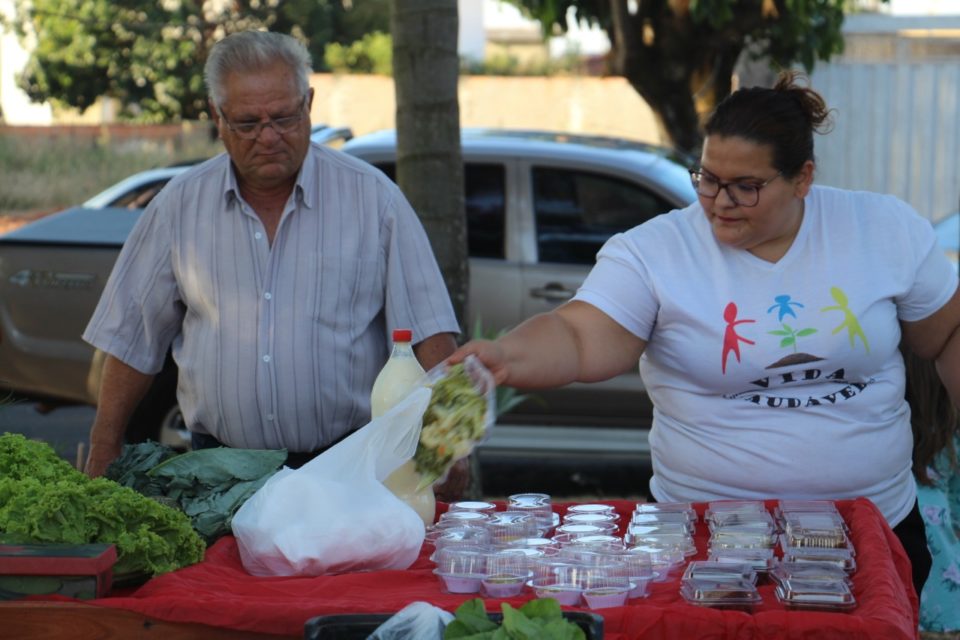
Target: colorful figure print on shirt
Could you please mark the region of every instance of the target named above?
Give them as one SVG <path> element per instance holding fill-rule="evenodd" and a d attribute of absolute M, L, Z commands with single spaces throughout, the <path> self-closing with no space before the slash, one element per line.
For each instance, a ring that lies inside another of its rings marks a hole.
<path fill-rule="evenodd" d="M 869 344 L 856 316 L 849 308 L 849 303 L 846 294 L 839 288 L 834 286 L 830 288 L 830 294 L 837 303 L 837 305 L 822 307 L 821 312 L 833 311 L 834 310 L 843 312 L 844 316 L 843 322 L 833 330 L 832 334 L 836 334 L 846 327 L 847 330 L 851 348 L 855 348 L 855 338 L 858 337 L 862 340 L 867 352 L 869 353 Z"/>
<path fill-rule="evenodd" d="M 775 304 L 768 308 L 767 313 L 770 313 L 775 310 L 779 310 L 779 314 L 778 321 L 782 322 L 784 317 L 789 314 L 795 318 L 798 317 L 792 307 L 795 306 L 802 308 L 805 306 L 801 303 L 792 301 L 790 295 L 782 294 L 774 297 Z"/>
<path fill-rule="evenodd" d="M 827 358 L 816 354 L 816 348 L 825 346 L 821 337 L 814 338 L 824 327 L 817 327 L 817 320 L 831 328 L 834 323 L 829 314 L 834 311 L 844 312 L 844 323 L 832 331 L 834 336 L 847 327 L 851 349 L 858 349 L 857 336 L 869 350 L 866 336 L 843 291 L 836 286 L 822 292 L 823 299 L 829 295 L 837 304 L 821 308 L 819 315 L 806 305 L 793 299 L 789 294 L 778 294 L 773 297 L 774 304 L 766 307 L 766 320 L 737 320 L 739 310 L 735 302 L 726 303 L 723 314 L 724 319 L 722 371 L 726 375 L 729 352 L 735 353 L 737 363 L 741 363 L 740 342 L 753 346 L 758 343 L 739 335 L 736 325 L 746 322 L 758 322 L 763 340 L 758 339 L 760 352 L 768 357 L 776 353 L 765 334 L 779 339 L 779 348 L 788 352 L 763 368 L 768 372 L 750 380 L 745 389 L 723 395 L 728 399 L 745 401 L 761 406 L 778 409 L 793 409 L 815 406 L 828 406 L 858 397 L 873 381 L 847 377 L 846 369 L 841 362 L 835 362 L 828 370 L 821 365 Z M 788 323 L 783 321 L 788 315 L 795 319 Z"/>
<path fill-rule="evenodd" d="M 723 316 L 726 323 L 726 327 L 724 335 L 722 357 L 722 371 L 725 375 L 728 355 L 733 352 L 738 363 L 741 359 L 739 341 L 752 345 L 756 343 L 739 335 L 736 331 L 736 326 L 745 323 L 753 323 L 757 321 L 750 319 L 737 319 L 738 308 L 734 302 L 729 302 L 724 309 Z"/>

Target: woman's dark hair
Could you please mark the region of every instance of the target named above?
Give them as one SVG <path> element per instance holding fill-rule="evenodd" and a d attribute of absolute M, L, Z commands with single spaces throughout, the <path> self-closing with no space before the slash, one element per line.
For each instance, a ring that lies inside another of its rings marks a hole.
<path fill-rule="evenodd" d="M 737 90 L 719 103 L 705 123 L 706 136 L 737 136 L 758 144 L 771 146 L 773 153 L 773 165 L 787 177 L 795 176 L 806 161 L 814 159 L 813 133 L 824 133 L 829 130 L 829 111 L 822 97 L 812 89 L 796 84 L 801 75 L 792 71 L 783 71 L 774 88 L 754 87 Z"/>
<path fill-rule="evenodd" d="M 900 347 L 904 357 L 906 373 L 906 397 L 911 409 L 911 425 L 914 439 L 913 450 L 913 475 L 920 484 L 933 485 L 926 468 L 932 465 L 939 452 L 944 452 L 951 467 L 957 469 L 957 453 L 954 448 L 954 437 L 960 430 L 960 416 L 939 377 L 933 362 L 921 359 L 904 347 Z"/>

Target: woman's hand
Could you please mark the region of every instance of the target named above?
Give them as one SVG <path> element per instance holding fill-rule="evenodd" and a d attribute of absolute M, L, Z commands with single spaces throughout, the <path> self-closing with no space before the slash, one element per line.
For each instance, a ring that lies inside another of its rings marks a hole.
<path fill-rule="evenodd" d="M 471 354 L 478 358 L 491 374 L 496 385 L 500 385 L 506 383 L 509 373 L 504 350 L 497 341 L 483 340 L 472 340 L 459 348 L 447 358 L 449 364 L 461 363 L 467 356 Z"/>

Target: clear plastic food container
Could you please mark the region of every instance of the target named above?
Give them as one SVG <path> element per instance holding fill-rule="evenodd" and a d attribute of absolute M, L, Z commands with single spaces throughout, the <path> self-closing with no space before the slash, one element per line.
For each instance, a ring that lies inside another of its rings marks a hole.
<path fill-rule="evenodd" d="M 795 529 L 787 533 L 784 533 L 780 543 L 784 548 L 789 547 L 844 549 L 855 555 L 855 551 L 851 542 L 846 534 L 842 530 L 830 532 Z"/>
<path fill-rule="evenodd" d="M 445 590 L 449 593 L 458 594 L 479 592 L 481 587 L 481 581 L 487 574 L 486 566 L 488 554 L 488 550 L 482 547 L 452 546 L 436 550 L 434 555 L 437 566 L 434 571 L 440 578 Z"/>
<path fill-rule="evenodd" d="M 633 589 L 635 585 L 631 584 L 625 574 L 610 565 L 599 565 L 586 568 L 581 575 L 582 598 L 590 609 L 599 609 L 622 606 L 626 603 L 629 594 Z"/>
<path fill-rule="evenodd" d="M 787 547 L 783 549 L 782 561 L 786 562 L 805 563 L 824 563 L 831 564 L 842 569 L 850 574 L 856 570 L 856 562 L 854 556 L 846 549 Z"/>
<path fill-rule="evenodd" d="M 535 562 L 533 577 L 530 582 L 531 587 L 538 598 L 554 598 L 562 605 L 574 606 L 580 603 L 582 588 L 582 576 L 585 566 L 575 562 L 554 560 L 543 558 Z"/>
<path fill-rule="evenodd" d="M 754 608 L 762 599 L 754 584 L 744 580 L 728 580 L 722 581 L 694 579 L 682 581 L 680 591 L 681 595 L 688 603 L 700 606 L 742 610 L 752 612 Z"/>
<path fill-rule="evenodd" d="M 613 506 L 604 504 L 594 503 L 583 504 L 571 505 L 567 510 L 567 515 L 572 514 L 595 514 L 599 513 L 606 514 L 612 514 L 617 515 Z"/>
<path fill-rule="evenodd" d="M 708 554 L 709 560 L 717 562 L 737 565 L 746 564 L 759 573 L 767 573 L 779 564 L 772 548 L 742 548 L 720 549 L 710 548 Z"/>
<path fill-rule="evenodd" d="M 755 531 L 753 532 L 724 527 L 714 530 L 708 542 L 711 549 L 771 549 L 775 547 L 778 539 L 777 534 Z"/>
<path fill-rule="evenodd" d="M 691 519 L 687 513 L 678 511 L 676 512 L 656 512 L 648 513 L 644 512 L 638 513 L 636 512 L 632 515 L 630 523 L 637 525 L 655 525 L 663 523 L 678 523 L 685 528 L 688 534 L 694 535 L 696 527 L 696 521 Z"/>
<path fill-rule="evenodd" d="M 628 547 L 661 548 L 672 548 L 679 549 L 684 557 L 688 557 L 697 553 L 696 545 L 694 540 L 691 536 L 685 535 L 669 534 L 647 535 L 632 535 L 628 533 L 624 537 L 624 541 Z"/>
<path fill-rule="evenodd" d="M 604 525 L 608 523 L 616 524 L 620 518 L 618 514 L 614 513 L 568 513 L 562 518 L 563 524 L 574 524 L 578 523 L 587 524 L 597 524 Z"/>
<path fill-rule="evenodd" d="M 487 557 L 486 568 L 486 574 L 482 580 L 483 593 L 488 597 L 497 598 L 504 598 L 517 596 L 522 592 L 526 583 L 532 574 L 528 557 L 524 551 L 519 549 L 504 549 L 492 553 Z"/>
<path fill-rule="evenodd" d="M 674 513 L 683 513 L 692 522 L 697 522 L 699 518 L 697 513 L 692 504 L 688 502 L 661 502 L 657 503 L 637 503 L 634 510 L 634 514 Z"/>
<path fill-rule="evenodd" d="M 774 534 L 778 531 L 778 527 L 772 515 L 767 512 L 751 512 L 733 511 L 725 512 L 721 511 L 712 515 L 709 524 L 710 531 L 712 532 L 718 529 L 725 529 Z"/>
<path fill-rule="evenodd" d="M 494 503 L 483 501 L 460 501 L 449 504 L 448 512 L 464 511 L 485 513 L 490 514 L 496 511 L 496 506 Z"/>
<path fill-rule="evenodd" d="M 507 545 L 517 540 L 538 537 L 539 533 L 538 523 L 534 513 L 511 511 L 496 512 L 490 516 L 485 525 L 491 536 L 491 543 L 495 545 Z"/>
<path fill-rule="evenodd" d="M 684 572 L 682 580 L 700 580 L 722 582 L 734 580 L 745 581 L 756 585 L 757 575 L 754 569 L 748 563 L 730 563 L 708 560 L 690 562 Z"/>
<path fill-rule="evenodd" d="M 817 562 L 800 562 L 784 561 L 779 563 L 770 572 L 771 578 L 778 582 L 794 579 L 806 581 L 835 582 L 850 582 L 850 577 L 847 572 L 833 563 Z"/>
<path fill-rule="evenodd" d="M 789 579 L 779 583 L 775 589 L 775 594 L 779 601 L 789 608 L 798 609 L 813 609 L 839 612 L 853 610 L 856 606 L 856 600 L 848 584 L 842 581 L 836 582 L 828 582 L 817 580 Z"/>

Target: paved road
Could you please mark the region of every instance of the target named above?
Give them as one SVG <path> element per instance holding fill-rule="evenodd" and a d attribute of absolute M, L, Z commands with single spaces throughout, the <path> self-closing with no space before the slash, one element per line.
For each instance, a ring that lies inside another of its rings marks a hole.
<path fill-rule="evenodd" d="M 50 443 L 59 454 L 72 463 L 76 462 L 79 446 L 87 447 L 89 430 L 93 422 L 94 412 L 93 408 L 84 406 L 73 406 L 59 407 L 47 413 L 41 413 L 36 403 L 20 400 L 16 400 L 11 403 L 0 406 L 0 432 L 15 432 Z"/>
<path fill-rule="evenodd" d="M 556 497 L 642 499 L 645 494 L 649 468 L 632 457 L 614 458 L 600 454 L 586 455 L 572 461 L 566 454 L 539 458 L 534 462 L 521 455 L 500 455 L 496 446 L 499 440 L 491 439 L 489 449 L 481 448 L 479 455 L 483 493 L 490 497 L 500 497 L 520 491 L 546 492 Z M 64 458 L 73 463 L 77 462 L 80 447 L 88 447 L 88 435 L 94 416 L 94 409 L 86 406 L 70 406 L 58 407 L 48 412 L 38 411 L 39 405 L 29 401 L 17 400 L 0 407 L 0 433 L 8 431 L 22 433 L 29 437 L 47 441 Z M 509 429 L 503 429 L 502 434 L 510 433 Z M 507 441 L 511 447 L 517 444 Z"/>

